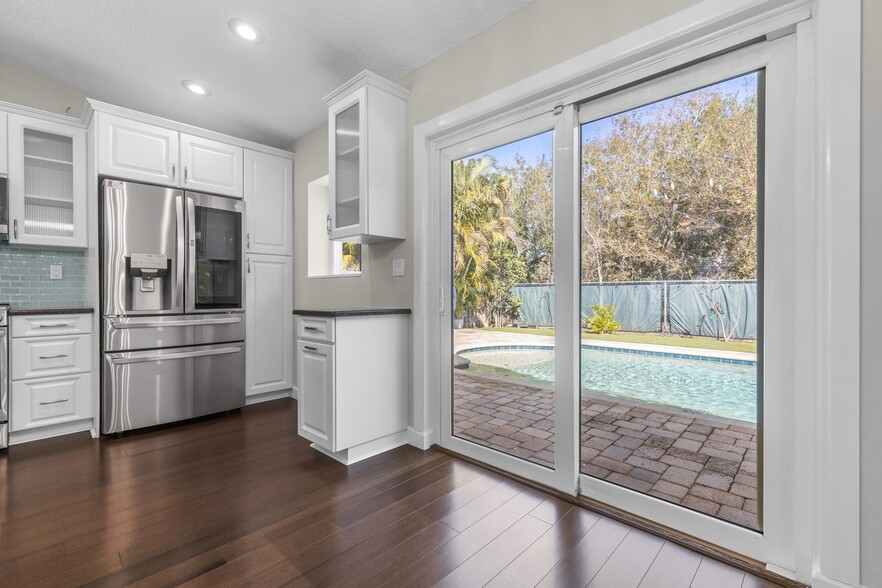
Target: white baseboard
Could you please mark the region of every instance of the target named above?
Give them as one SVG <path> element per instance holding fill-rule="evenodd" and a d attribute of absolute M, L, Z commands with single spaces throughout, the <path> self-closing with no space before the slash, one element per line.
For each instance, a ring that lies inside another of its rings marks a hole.
<path fill-rule="evenodd" d="M 407 443 L 420 449 L 425 450 L 432 446 L 435 442 L 434 437 L 434 430 L 430 429 L 426 431 L 418 431 L 409 426 L 405 432 Z"/>
<path fill-rule="evenodd" d="M 93 420 L 90 418 L 81 420 L 27 430 L 12 432 L 9 435 L 9 444 L 10 446 L 79 432 L 92 432 Z"/>
<path fill-rule="evenodd" d="M 296 386 L 291 389 L 290 393 L 290 397 L 294 399 L 299 401 L 299 390 Z"/>
<path fill-rule="evenodd" d="M 310 444 L 312 448 L 348 466 L 359 461 L 375 456 L 408 443 L 406 436 L 406 432 L 402 431 L 351 448 L 345 449 L 335 453 L 314 443 Z"/>
<path fill-rule="evenodd" d="M 843 582 L 830 578 L 819 572 L 815 572 L 812 577 L 812 582 L 811 584 L 812 588 L 860 588 L 859 586 Z"/>
<path fill-rule="evenodd" d="M 287 389 L 285 390 L 275 391 L 246 396 L 246 406 L 281 398 L 292 398 L 292 389 Z"/>

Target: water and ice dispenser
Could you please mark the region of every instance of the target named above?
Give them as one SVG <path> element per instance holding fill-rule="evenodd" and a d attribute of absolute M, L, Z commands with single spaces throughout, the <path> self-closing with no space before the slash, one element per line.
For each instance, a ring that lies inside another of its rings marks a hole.
<path fill-rule="evenodd" d="M 132 253 L 129 259 L 129 267 L 130 307 L 132 311 L 166 310 L 171 308 L 171 280 L 165 277 L 170 274 L 170 262 L 167 256 L 163 254 L 147 253 Z"/>

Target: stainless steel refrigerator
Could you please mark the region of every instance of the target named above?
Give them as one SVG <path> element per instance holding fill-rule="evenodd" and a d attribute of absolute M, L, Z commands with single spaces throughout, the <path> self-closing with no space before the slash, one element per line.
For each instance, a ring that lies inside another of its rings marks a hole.
<path fill-rule="evenodd" d="M 241 200 L 104 178 L 100 189 L 100 266 L 102 319 L 101 432 L 111 434 L 226 411 L 245 405 L 245 334 L 243 214 L 245 205 Z"/>

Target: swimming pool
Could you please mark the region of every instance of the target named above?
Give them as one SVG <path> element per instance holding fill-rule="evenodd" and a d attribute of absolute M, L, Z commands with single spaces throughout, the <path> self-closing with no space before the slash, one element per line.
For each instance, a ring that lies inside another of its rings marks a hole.
<path fill-rule="evenodd" d="M 622 398 L 681 409 L 692 412 L 748 421 L 756 423 L 757 391 L 757 368 L 755 362 L 735 360 L 710 360 L 684 355 L 582 346 L 581 383 L 583 393 Z M 504 347 L 485 347 L 467 350 L 457 353 L 471 362 L 467 371 L 519 380 L 542 385 L 554 384 L 553 348 L 538 346 L 508 346 Z"/>

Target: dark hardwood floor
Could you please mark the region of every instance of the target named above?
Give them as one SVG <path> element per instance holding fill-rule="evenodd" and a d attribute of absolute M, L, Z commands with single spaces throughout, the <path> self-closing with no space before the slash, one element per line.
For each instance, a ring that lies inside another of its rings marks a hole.
<path fill-rule="evenodd" d="M 137 435 L 96 441 L 83 434 L 16 446 L 0 459 L 0 586 L 173 586 L 275 586 L 541 586 L 745 588 L 773 584 L 441 452 L 403 447 L 346 468 L 313 450 L 296 433 L 296 402 L 281 400 L 242 409 L 242 413 Z"/>

